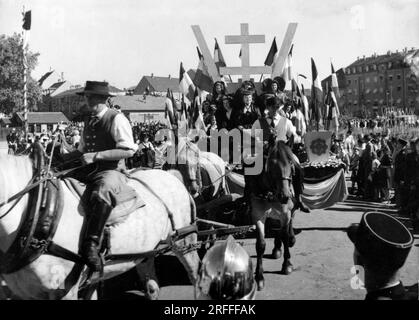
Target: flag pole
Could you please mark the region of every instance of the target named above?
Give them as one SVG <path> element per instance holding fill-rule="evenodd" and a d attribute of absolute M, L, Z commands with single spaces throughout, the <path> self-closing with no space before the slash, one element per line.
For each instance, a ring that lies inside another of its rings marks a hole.
<path fill-rule="evenodd" d="M 22 34 L 22 39 L 23 43 L 22 44 L 23 64 L 23 93 L 23 97 L 24 117 L 24 128 L 25 140 L 28 134 L 28 114 L 27 93 L 27 67 L 25 43 L 25 32 L 23 29 Z M 25 8 L 23 5 L 23 10 L 22 14 L 24 18 L 25 16 Z"/>

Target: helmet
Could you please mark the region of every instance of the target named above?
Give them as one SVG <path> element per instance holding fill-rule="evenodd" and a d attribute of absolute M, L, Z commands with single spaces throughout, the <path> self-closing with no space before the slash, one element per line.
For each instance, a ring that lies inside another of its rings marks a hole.
<path fill-rule="evenodd" d="M 203 259 L 202 264 L 195 287 L 195 297 L 199 300 L 255 300 L 256 284 L 254 280 L 252 263 L 251 259 L 243 247 L 237 244 L 231 235 L 225 242 L 216 245 L 209 249 Z"/>

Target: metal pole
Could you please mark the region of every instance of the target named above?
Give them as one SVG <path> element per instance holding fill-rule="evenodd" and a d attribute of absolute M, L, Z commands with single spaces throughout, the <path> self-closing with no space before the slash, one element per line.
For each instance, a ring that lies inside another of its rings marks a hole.
<path fill-rule="evenodd" d="M 23 96 L 24 116 L 24 129 L 25 139 L 26 139 L 28 132 L 28 115 L 27 94 L 27 68 L 26 51 L 24 38 L 25 36 L 25 31 L 23 31 L 22 34 L 23 42 L 22 46 L 23 62 L 24 69 L 23 70 L 23 83 L 24 81 L 23 88 Z M 25 8 L 23 5 L 23 13 L 22 11 L 23 17 L 25 14 Z"/>

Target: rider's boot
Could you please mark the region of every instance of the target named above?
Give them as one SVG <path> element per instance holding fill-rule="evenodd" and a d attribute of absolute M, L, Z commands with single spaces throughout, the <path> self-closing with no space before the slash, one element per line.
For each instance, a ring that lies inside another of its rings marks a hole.
<path fill-rule="evenodd" d="M 94 206 L 90 216 L 89 216 L 84 240 L 82 246 L 81 254 L 89 268 L 93 271 L 96 272 L 101 270 L 101 259 L 99 254 L 100 248 L 100 242 L 102 233 L 106 223 L 113 208 L 104 202 L 100 201 L 97 201 Z"/>

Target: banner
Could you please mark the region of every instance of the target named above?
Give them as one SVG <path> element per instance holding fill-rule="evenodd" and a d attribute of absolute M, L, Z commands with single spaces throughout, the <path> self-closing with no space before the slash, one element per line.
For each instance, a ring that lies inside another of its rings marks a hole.
<path fill-rule="evenodd" d="M 346 186 L 344 170 L 342 168 L 340 171 L 330 178 L 323 181 L 319 183 L 312 184 L 304 183 L 304 189 L 302 199 L 305 205 L 311 209 L 322 209 L 330 207 L 337 203 L 345 200 L 348 194 L 347 186 Z"/>

